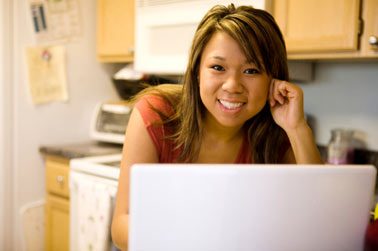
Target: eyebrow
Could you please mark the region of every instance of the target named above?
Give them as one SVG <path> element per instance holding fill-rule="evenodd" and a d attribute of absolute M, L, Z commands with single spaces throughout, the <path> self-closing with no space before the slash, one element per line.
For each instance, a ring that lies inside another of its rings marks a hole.
<path fill-rule="evenodd" d="M 209 58 L 214 59 L 221 60 L 222 61 L 226 61 L 226 59 L 224 57 L 220 56 L 212 56 Z"/>
<path fill-rule="evenodd" d="M 226 58 L 225 58 L 221 56 L 213 56 L 209 57 L 212 59 L 216 59 L 222 61 L 226 61 Z M 246 64 L 250 64 L 257 65 L 253 62 L 250 62 L 247 60 L 243 63 Z"/>

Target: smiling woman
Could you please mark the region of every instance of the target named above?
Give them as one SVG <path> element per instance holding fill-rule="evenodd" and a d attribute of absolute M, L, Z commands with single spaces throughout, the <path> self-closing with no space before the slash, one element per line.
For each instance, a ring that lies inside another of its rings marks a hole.
<path fill-rule="evenodd" d="M 303 110 L 303 91 L 297 86 L 288 82 L 288 72 L 285 46 L 282 35 L 272 16 L 265 11 L 248 6 L 236 7 L 232 4 L 226 7 L 218 5 L 209 10 L 199 24 L 193 40 L 183 85 L 163 85 L 145 89 L 134 98 L 135 108 L 131 115 L 125 137 L 118 189 L 117 201 L 112 224 L 112 234 L 115 244 L 124 249 L 127 248 L 130 167 L 137 163 L 297 163 L 307 164 L 322 162 L 310 129 L 306 122 Z"/>

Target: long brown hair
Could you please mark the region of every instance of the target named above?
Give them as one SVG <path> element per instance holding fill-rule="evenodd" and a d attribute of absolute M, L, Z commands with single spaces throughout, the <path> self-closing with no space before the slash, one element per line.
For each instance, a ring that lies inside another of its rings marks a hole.
<path fill-rule="evenodd" d="M 169 101 L 177 104 L 176 116 L 168 119 L 167 123 L 175 122 L 177 132 L 172 136 L 177 143 L 177 147 L 182 149 L 181 155 L 178 161 L 194 162 L 197 158 L 202 140 L 202 116 L 206 109 L 203 104 L 200 97 L 198 80 L 201 56 L 205 47 L 215 32 L 225 32 L 237 41 L 245 54 L 248 61 L 254 63 L 260 70 L 265 72 L 271 77 L 283 80 L 288 80 L 288 72 L 285 43 L 282 35 L 274 19 L 268 12 L 248 6 L 240 6 L 236 8 L 232 3 L 228 6 L 217 5 L 210 9 L 200 22 L 198 26 L 193 40 L 183 84 L 181 97 L 180 98 L 181 87 L 168 85 L 151 89 L 151 91 L 172 97 Z M 285 132 L 273 121 L 268 102 L 259 113 L 245 123 L 252 157 L 254 163 L 279 163 L 282 144 L 285 138 Z"/>

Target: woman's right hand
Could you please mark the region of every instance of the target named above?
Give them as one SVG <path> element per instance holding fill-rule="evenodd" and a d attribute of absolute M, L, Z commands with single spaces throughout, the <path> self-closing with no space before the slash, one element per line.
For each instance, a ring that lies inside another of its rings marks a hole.
<path fill-rule="evenodd" d="M 287 132 L 291 130 L 295 130 L 302 126 L 306 126 L 306 122 L 303 109 L 303 93 L 302 89 L 298 86 L 289 82 L 276 79 L 272 79 L 270 85 L 268 99 L 270 106 L 271 111 L 274 121 L 282 128 Z"/>

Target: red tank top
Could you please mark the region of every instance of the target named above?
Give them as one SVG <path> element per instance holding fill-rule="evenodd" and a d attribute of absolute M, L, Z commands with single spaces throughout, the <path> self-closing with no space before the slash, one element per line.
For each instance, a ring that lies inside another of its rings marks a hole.
<path fill-rule="evenodd" d="M 151 105 L 154 109 L 159 111 L 168 117 L 173 115 L 174 111 L 171 105 L 163 98 L 159 96 L 155 95 L 148 95 L 139 100 L 135 105 L 142 117 L 144 121 L 145 126 L 154 144 L 158 154 L 160 163 L 175 163 L 179 157 L 182 149 L 176 149 L 176 145 L 173 140 L 166 137 L 172 135 L 173 131 L 171 128 L 162 124 L 162 119 L 158 113 L 151 108 Z M 252 163 L 252 160 L 249 147 L 247 138 L 245 136 L 237 157 L 235 163 Z"/>

